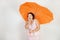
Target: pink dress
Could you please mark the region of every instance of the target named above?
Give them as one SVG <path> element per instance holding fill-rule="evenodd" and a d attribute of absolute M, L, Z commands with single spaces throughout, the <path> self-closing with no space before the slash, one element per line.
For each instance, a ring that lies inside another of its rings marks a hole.
<path fill-rule="evenodd" d="M 39 40 L 39 31 L 37 32 L 31 33 L 30 35 L 29 30 L 27 30 L 28 38 L 28 40 Z M 36 22 L 35 24 L 36 20 L 34 20 L 32 24 L 33 25 L 29 25 L 29 29 L 34 30 L 36 27 Z"/>

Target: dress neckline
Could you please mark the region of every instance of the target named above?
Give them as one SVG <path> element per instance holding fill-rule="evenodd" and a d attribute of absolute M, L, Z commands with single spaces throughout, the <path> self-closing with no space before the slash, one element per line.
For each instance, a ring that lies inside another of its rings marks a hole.
<path fill-rule="evenodd" d="M 34 19 L 31 25 L 33 25 L 34 22 L 36 20 Z"/>

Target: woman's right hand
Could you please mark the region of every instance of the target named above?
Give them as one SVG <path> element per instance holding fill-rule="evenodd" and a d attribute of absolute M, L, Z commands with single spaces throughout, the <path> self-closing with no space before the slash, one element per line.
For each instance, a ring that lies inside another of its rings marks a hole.
<path fill-rule="evenodd" d="M 28 29 L 29 27 L 29 25 L 28 20 L 25 25 L 25 28 Z"/>

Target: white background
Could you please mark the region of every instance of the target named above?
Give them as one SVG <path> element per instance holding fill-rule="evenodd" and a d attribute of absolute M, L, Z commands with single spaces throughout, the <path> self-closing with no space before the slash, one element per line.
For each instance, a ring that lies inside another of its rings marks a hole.
<path fill-rule="evenodd" d="M 55 20 L 51 21 L 52 22 L 47 24 L 41 25 L 39 26 L 41 26 L 40 29 L 40 40 L 60 40 L 60 0 L 0 0 L 0 40 L 27 40 L 26 32 L 24 27 L 24 23 L 25 23 L 20 14 L 19 13 L 19 6 L 23 3 L 28 1 L 33 2 L 31 1 L 38 3 L 38 4 L 46 7 L 49 8 L 54 15 L 54 19 Z"/>

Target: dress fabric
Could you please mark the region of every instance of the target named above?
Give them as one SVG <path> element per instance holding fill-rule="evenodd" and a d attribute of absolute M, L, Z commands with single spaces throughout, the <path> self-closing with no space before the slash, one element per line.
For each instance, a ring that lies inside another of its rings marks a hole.
<path fill-rule="evenodd" d="M 30 34 L 29 31 L 30 30 L 27 30 L 28 40 L 39 40 L 39 31 L 35 32 Z M 29 25 L 29 29 L 34 30 L 36 27 L 36 22 L 35 24 L 36 20 L 34 20 L 32 24 L 33 25 Z"/>

